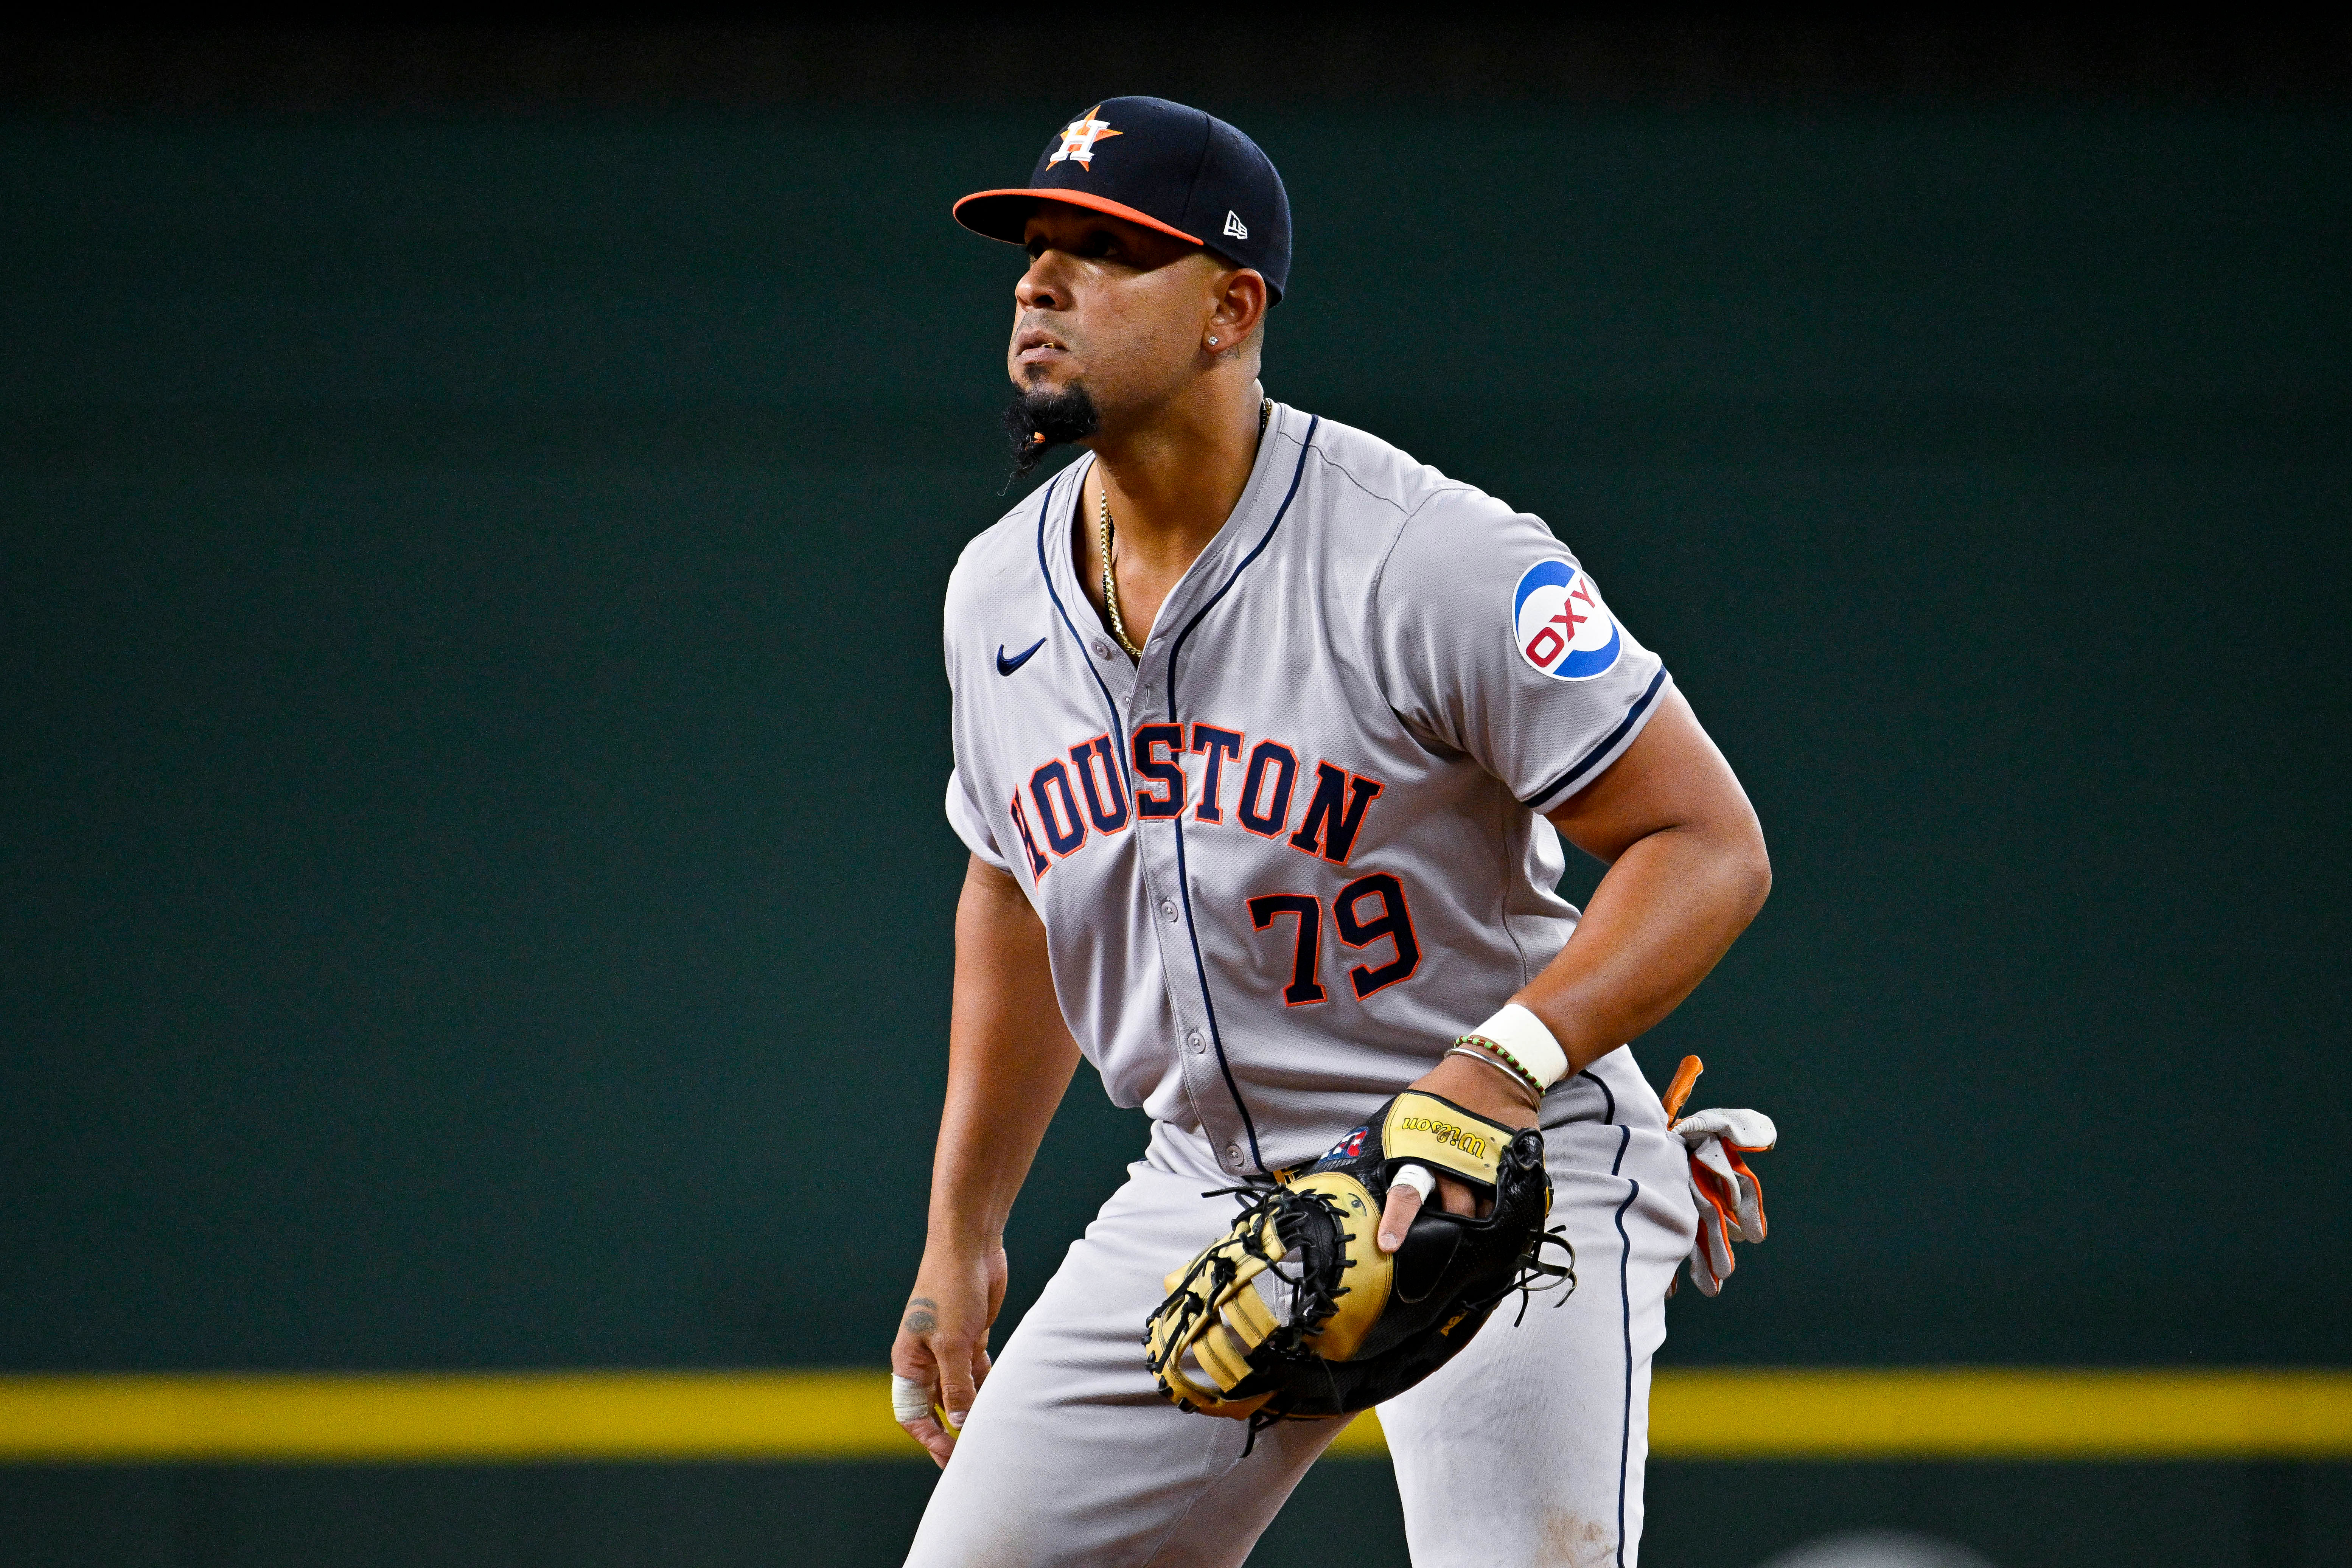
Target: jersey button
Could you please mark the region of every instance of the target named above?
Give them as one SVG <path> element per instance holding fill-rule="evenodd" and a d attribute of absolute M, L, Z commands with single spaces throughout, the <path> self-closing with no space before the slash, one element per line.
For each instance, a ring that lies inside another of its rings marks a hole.
<path fill-rule="evenodd" d="M 1241 1150 L 1238 1145 L 1229 1145 L 1224 1152 L 1225 1163 L 1230 1167 L 1239 1167 L 1242 1163 Z"/>
<path fill-rule="evenodd" d="M 1160 902 L 1160 908 L 1163 917 L 1171 921 L 1177 919 L 1177 908 L 1173 900 L 1163 899 Z"/>
<path fill-rule="evenodd" d="M 1194 1030 L 1188 1037 L 1188 1044 L 1194 1054 L 1205 1053 L 1206 1042 L 1202 1033 Z"/>
<path fill-rule="evenodd" d="M 1112 650 L 1108 641 L 1097 638 L 1092 643 L 1092 651 L 1097 658 L 1108 660 L 1112 656 Z"/>

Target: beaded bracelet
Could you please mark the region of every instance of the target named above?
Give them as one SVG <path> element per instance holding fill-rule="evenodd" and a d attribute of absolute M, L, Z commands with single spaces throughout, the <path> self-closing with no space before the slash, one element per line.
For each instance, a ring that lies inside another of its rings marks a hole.
<path fill-rule="evenodd" d="M 1540 1109 L 1541 1097 L 1531 1082 L 1514 1066 L 1467 1042 L 1467 1037 L 1449 1047 L 1446 1056 L 1459 1055 L 1479 1061 L 1506 1077 L 1525 1094 L 1531 1108 Z"/>
<path fill-rule="evenodd" d="M 1484 1053 L 1489 1053 L 1538 1097 L 1545 1091 L 1540 1080 L 1505 1047 L 1486 1037 L 1474 1034 L 1456 1037 L 1455 1046 L 1466 1046 Z"/>

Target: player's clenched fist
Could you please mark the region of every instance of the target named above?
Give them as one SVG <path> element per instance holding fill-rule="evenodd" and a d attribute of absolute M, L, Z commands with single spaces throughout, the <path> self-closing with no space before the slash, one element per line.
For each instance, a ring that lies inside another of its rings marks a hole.
<path fill-rule="evenodd" d="M 1457 1048 L 1410 1087 L 1414 1089 L 1441 1096 L 1513 1131 L 1536 1125 L 1538 1100 L 1531 1099 L 1496 1061 L 1477 1065 Z M 1434 1195 L 1440 1211 L 1468 1218 L 1482 1217 L 1489 1205 L 1459 1179 L 1411 1163 L 1397 1173 L 1388 1191 L 1377 1234 L 1377 1246 L 1382 1254 L 1397 1253 L 1421 1208 Z"/>
<path fill-rule="evenodd" d="M 951 1454 L 956 1436 L 990 1368 L 987 1340 L 1005 1291 L 1008 1266 L 1001 1245 L 966 1258 L 941 1256 L 938 1250 L 928 1251 L 892 1349 L 892 1405 L 896 1419 L 943 1468 Z"/>

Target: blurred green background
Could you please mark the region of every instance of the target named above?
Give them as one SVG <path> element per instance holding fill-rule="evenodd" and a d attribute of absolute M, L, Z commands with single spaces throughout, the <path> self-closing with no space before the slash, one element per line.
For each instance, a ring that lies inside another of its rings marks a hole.
<path fill-rule="evenodd" d="M 0 148 L 0 1372 L 880 1364 L 919 1248 L 961 853 L 939 808 L 948 763 L 938 603 L 957 550 L 1010 504 L 993 419 L 1016 257 L 948 223 L 952 197 L 1019 174 L 1055 125 L 1135 76 L 989 104 L 70 114 L 19 105 Z M 2346 1101 L 2347 570 L 2352 567 L 2352 122 L 2334 102 L 1911 99 L 1732 103 L 1217 101 L 1269 151 L 1293 194 L 1298 260 L 1267 344 L 1272 395 L 1376 433 L 1551 521 L 1673 669 L 1755 796 L 1777 861 L 1773 902 L 1713 980 L 1638 1050 L 1655 1081 L 1687 1050 L 1709 1060 L 1697 1100 L 1769 1110 L 1785 1140 L 1764 1167 L 1776 1228 L 1720 1300 L 1678 1298 L 1661 1363 L 2346 1365 L 2352 1278 L 2326 1163 Z M 926 1466 L 0 1468 L 0 1559 L 49 1564 L 897 1562 L 929 1483 Z M 1647 1562 L 1729 1567 L 1835 1525 L 1906 1524 L 1968 1541 L 2005 1564 L 2352 1560 L 2352 1481 L 2341 1466 L 1655 1465 Z M 1013 1220 L 1012 1323 L 1139 1146 L 1144 1128 L 1081 1075 Z M 1324 1466 L 1253 1561 L 1326 1558 L 1330 1531 L 1370 1520 L 1367 1563 L 1403 1561 L 1383 1466 Z M 834 1124 L 904 1130 L 853 1161 L 810 1134 Z"/>

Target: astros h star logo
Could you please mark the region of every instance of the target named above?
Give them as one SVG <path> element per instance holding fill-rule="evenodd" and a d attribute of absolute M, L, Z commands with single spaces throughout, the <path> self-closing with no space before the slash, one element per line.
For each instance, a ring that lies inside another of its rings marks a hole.
<path fill-rule="evenodd" d="M 1062 130 L 1060 147 L 1048 161 L 1049 165 L 1068 160 L 1076 162 L 1084 169 L 1090 169 L 1095 144 L 1100 140 L 1123 134 L 1098 119 L 1101 105 L 1097 105 Z"/>

